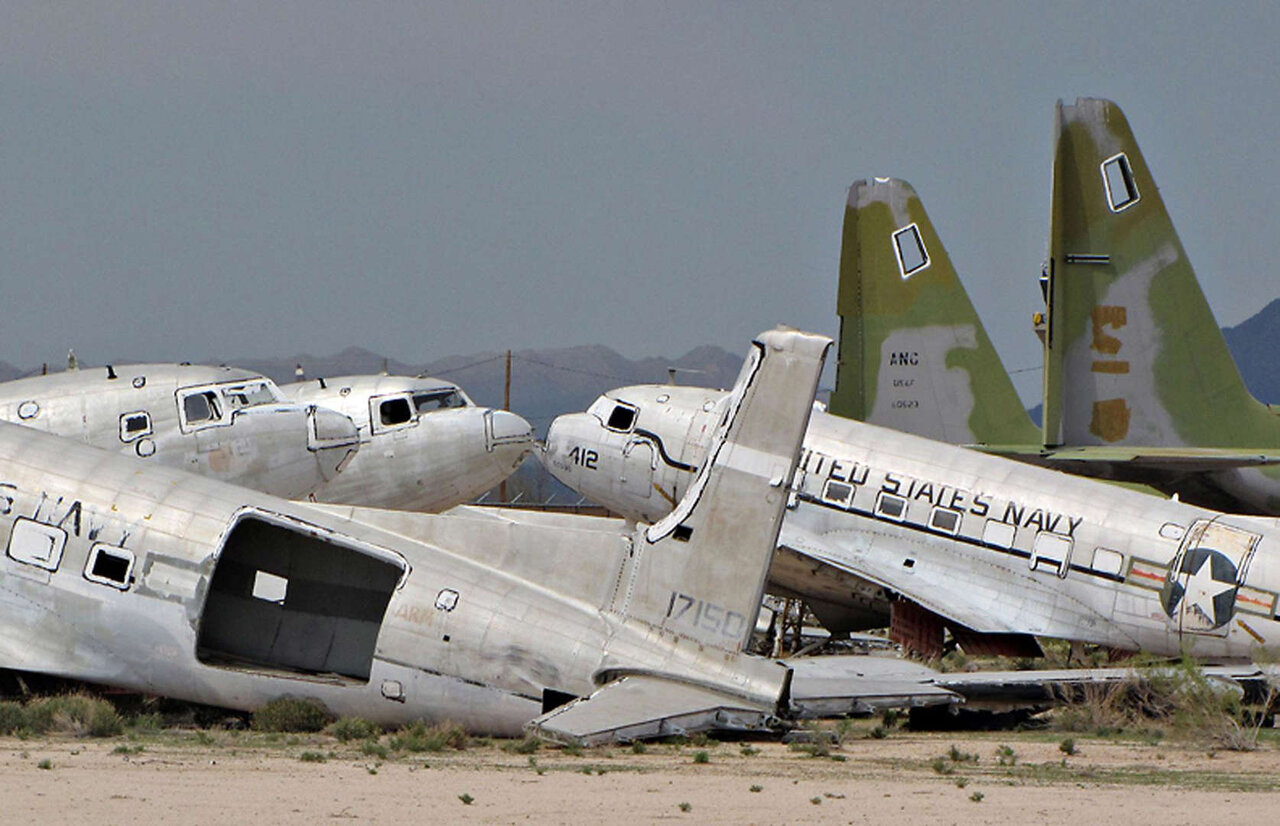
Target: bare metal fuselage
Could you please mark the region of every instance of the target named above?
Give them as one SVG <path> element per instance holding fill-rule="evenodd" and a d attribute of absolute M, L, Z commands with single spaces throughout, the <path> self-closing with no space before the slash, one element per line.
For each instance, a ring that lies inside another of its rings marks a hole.
<path fill-rule="evenodd" d="M 842 599 L 886 625 L 889 596 L 899 594 L 952 621 L 979 632 L 1033 634 L 1169 655 L 1186 651 L 1207 660 L 1243 659 L 1280 643 L 1275 604 L 1280 587 L 1280 529 L 1275 520 L 1228 515 L 986 455 L 819 412 L 811 420 L 772 578 L 778 582 L 780 566 L 791 566 L 784 589 L 821 602 L 833 599 L 833 590 L 816 586 L 832 571 L 853 575 L 861 584 Z M 664 496 L 676 498 L 701 460 L 699 436 L 716 416 L 720 393 L 691 388 L 640 386 L 611 391 L 587 413 L 560 417 L 549 430 L 544 461 L 562 481 L 619 513 L 649 519 L 668 505 Z M 618 402 L 638 410 L 628 429 L 608 428 L 609 417 Z"/>

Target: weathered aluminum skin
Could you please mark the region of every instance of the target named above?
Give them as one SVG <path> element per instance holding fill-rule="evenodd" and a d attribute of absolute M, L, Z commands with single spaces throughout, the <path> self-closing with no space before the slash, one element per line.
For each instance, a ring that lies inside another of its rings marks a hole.
<path fill-rule="evenodd" d="M 514 413 L 475 406 L 456 385 L 435 379 L 394 376 L 347 376 L 285 385 L 282 390 L 299 403 L 331 408 L 351 418 L 357 425 L 361 448 L 338 477 L 328 480 L 315 494 L 316 501 L 434 512 L 468 501 L 499 484 L 518 466 L 533 448 L 532 426 Z M 425 400 L 420 410 L 414 399 Z M 440 399 L 452 406 L 436 406 Z"/>
<path fill-rule="evenodd" d="M 453 514 L 431 515 L 292 502 L 174 470 L 155 467 L 16 426 L 0 427 L 0 667 L 58 675 L 233 708 L 253 709 L 280 695 L 316 697 L 337 714 L 357 714 L 388 725 L 419 718 L 455 721 L 474 731 L 511 735 L 541 713 L 547 696 L 586 697 L 626 675 L 701 688 L 728 704 L 771 714 L 781 711 L 789 672 L 781 665 L 742 653 L 754 621 L 828 339 L 778 330 L 762 335 L 709 443 L 712 458 L 675 516 L 651 526 L 627 527 L 617 520 L 462 509 Z M 367 661 L 332 671 L 282 665 L 317 644 L 351 647 Z M 309 629 L 293 651 L 280 649 L 273 621 Z M 383 601 L 366 647 L 341 636 L 366 631 L 370 620 L 347 621 Z M 395 573 L 382 587 L 350 582 L 356 570 Z M 305 549 L 285 568 L 270 562 L 281 544 Z M 126 572 L 96 567 L 105 550 L 130 564 Z M 269 620 L 240 622 L 239 604 Z M 285 581 L 276 593 L 258 592 L 271 579 Z M 252 530 L 268 530 L 271 541 L 252 540 Z M 345 563 L 313 563 L 319 554 Z"/>
<path fill-rule="evenodd" d="M 1174 656 L 1184 651 L 1208 660 L 1243 659 L 1280 644 L 1276 614 L 1280 580 L 1280 527 L 1274 519 L 1233 516 L 817 412 L 806 436 L 793 499 L 779 542 L 783 552 L 802 555 L 814 577 L 830 569 L 858 579 L 862 590 L 849 590 L 844 601 L 861 608 L 869 591 L 880 599 L 872 605 L 886 611 L 888 594 L 899 594 L 958 624 L 980 632 L 1035 634 Z M 609 392 L 586 413 L 559 417 L 550 427 L 543 460 L 554 475 L 588 497 L 620 513 L 640 517 L 654 514 L 655 499 L 628 493 L 616 480 L 653 474 L 654 485 L 678 496 L 692 471 L 654 457 L 677 456 L 696 468 L 703 423 L 714 420 L 718 392 L 660 386 L 637 386 Z M 632 430 L 620 433 L 604 426 L 618 402 L 638 410 Z M 790 588 L 808 599 L 804 584 L 792 582 Z M 651 453 L 636 449 L 638 442 L 651 444 Z"/>
<path fill-rule="evenodd" d="M 266 376 L 235 368 L 194 365 L 140 364 L 76 370 L 0 383 L 0 419 L 134 457 L 149 464 L 185 470 L 288 498 L 303 498 L 337 475 L 340 467 L 356 449 L 355 426 L 347 417 L 330 410 L 289 402 Z M 186 396 L 211 393 L 217 415 L 201 421 L 188 421 L 183 405 Z"/>

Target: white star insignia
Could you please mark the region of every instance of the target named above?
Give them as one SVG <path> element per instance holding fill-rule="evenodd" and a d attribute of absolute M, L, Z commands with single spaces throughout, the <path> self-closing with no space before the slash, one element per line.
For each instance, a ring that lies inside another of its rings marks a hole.
<path fill-rule="evenodd" d="M 1183 598 L 1183 611 L 1188 614 L 1197 616 L 1210 626 L 1215 626 L 1219 624 L 1214 606 L 1214 598 L 1235 588 L 1236 582 L 1222 582 L 1212 577 L 1213 555 L 1206 555 L 1202 560 L 1198 570 L 1186 580 Z"/>

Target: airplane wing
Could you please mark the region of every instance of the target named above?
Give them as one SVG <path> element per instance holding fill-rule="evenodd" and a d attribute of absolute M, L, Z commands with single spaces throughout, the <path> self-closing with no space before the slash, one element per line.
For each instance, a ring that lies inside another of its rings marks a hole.
<path fill-rule="evenodd" d="M 893 657 L 848 655 L 811 657 L 785 661 L 792 670 L 791 699 L 790 707 L 794 715 L 802 719 L 869 714 L 885 709 L 958 704 L 964 700 L 962 695 L 938 683 L 940 673 L 919 663 Z"/>
<path fill-rule="evenodd" d="M 554 741 L 588 746 L 611 742 L 625 742 L 711 730 L 754 731 L 772 731 L 777 729 L 776 709 L 761 707 L 726 693 L 650 675 L 631 675 L 605 685 L 586 697 L 580 698 L 544 714 L 530 722 L 526 727 L 530 732 Z"/>

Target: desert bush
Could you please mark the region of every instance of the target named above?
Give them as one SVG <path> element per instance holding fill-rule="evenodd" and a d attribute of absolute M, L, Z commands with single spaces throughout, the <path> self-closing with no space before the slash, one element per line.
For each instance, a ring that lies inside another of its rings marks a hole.
<path fill-rule="evenodd" d="M 381 727 L 367 719 L 356 717 L 342 717 L 330 726 L 328 732 L 341 742 L 348 742 L 354 740 L 364 740 L 376 738 L 382 733 Z"/>
<path fill-rule="evenodd" d="M 251 725 L 254 730 L 269 732 L 320 732 L 332 721 L 332 716 L 324 705 L 320 701 L 308 698 L 298 698 L 282 697 L 269 702 L 261 708 L 254 712 Z"/>
<path fill-rule="evenodd" d="M 415 752 L 437 752 L 449 748 L 460 750 L 465 749 L 470 743 L 470 738 L 461 726 L 447 722 L 429 726 L 423 721 L 416 721 L 401 728 L 390 738 L 389 745 L 393 750 Z"/>
<path fill-rule="evenodd" d="M 123 731 L 123 720 L 114 707 L 105 700 L 82 693 L 74 693 L 34 699 L 26 705 L 27 729 L 35 733 L 64 733 L 79 737 L 106 737 L 120 735 Z"/>

